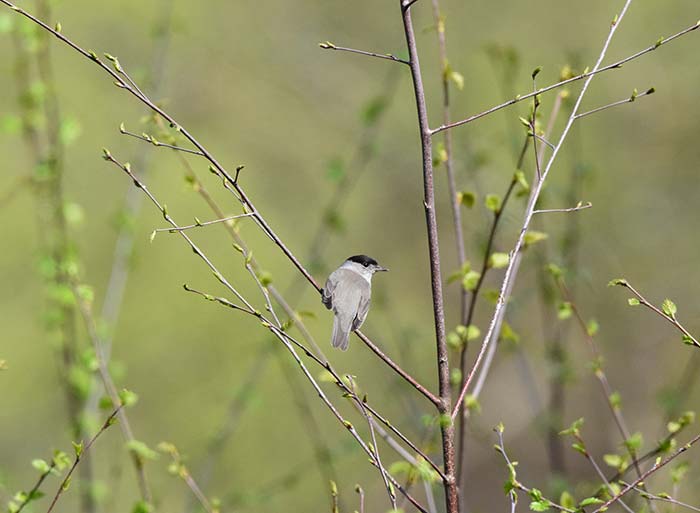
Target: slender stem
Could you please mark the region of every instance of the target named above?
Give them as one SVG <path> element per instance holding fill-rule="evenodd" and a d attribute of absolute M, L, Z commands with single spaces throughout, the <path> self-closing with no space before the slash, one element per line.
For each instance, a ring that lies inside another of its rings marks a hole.
<path fill-rule="evenodd" d="M 452 143 L 452 135 L 450 131 L 446 131 L 443 136 L 446 158 L 445 164 L 447 173 L 448 190 L 452 212 L 455 241 L 458 263 L 460 268 L 464 265 L 466 258 L 461 206 L 458 200 L 454 166 Z M 436 25 L 438 40 L 438 44 L 441 74 L 442 96 L 442 112 L 443 124 L 449 124 L 451 119 L 450 106 L 450 80 L 447 72 L 449 64 L 447 55 L 445 25 L 440 12 L 439 0 L 432 0 L 433 20 Z M 462 286 L 460 296 L 460 323 L 464 325 L 467 323 L 467 291 Z"/>
<path fill-rule="evenodd" d="M 365 401 L 360 399 L 357 403 L 368 424 L 372 446 L 378 467 L 379 467 L 383 481 L 389 497 L 391 505 L 394 510 L 397 508 L 396 501 L 396 497 L 390 484 L 385 470 L 381 462 L 378 445 L 375 434 L 374 423 L 371 414 L 365 406 Z M 348 375 L 353 393 L 356 395 L 354 380 Z"/>
<path fill-rule="evenodd" d="M 643 495 L 651 500 L 658 501 L 666 502 L 671 504 L 680 506 L 684 508 L 689 509 L 696 512 L 700 512 L 700 507 L 697 507 L 678 500 L 670 496 L 666 495 L 658 495 L 645 491 L 638 487 L 634 487 L 635 491 L 636 491 Z M 671 511 L 675 510 L 673 507 Z M 623 482 L 624 485 L 628 484 Z"/>
<path fill-rule="evenodd" d="M 652 88 L 640 94 L 634 95 L 628 98 L 614 102 L 582 113 L 577 115 L 575 119 L 579 119 L 589 115 L 597 113 L 601 111 L 621 105 L 633 102 L 637 99 L 654 93 L 656 91 Z"/>
<path fill-rule="evenodd" d="M 157 140 L 151 136 L 147 135 L 141 135 L 134 133 L 130 132 L 124 128 L 120 128 L 120 133 L 149 143 L 157 147 L 162 147 L 171 149 L 199 156 L 203 156 L 202 152 L 198 150 L 194 150 L 171 144 L 161 142 Z"/>
<path fill-rule="evenodd" d="M 246 217 L 253 216 L 249 213 L 245 213 L 247 214 L 242 214 L 225 217 L 205 222 L 198 222 L 192 225 L 182 226 L 177 227 L 179 228 L 162 228 L 154 230 L 154 232 L 159 233 L 163 232 L 174 233 L 180 231 L 187 230 L 229 221 Z"/>
<path fill-rule="evenodd" d="M 338 46 L 332 43 L 328 42 L 319 43 L 319 48 L 330 50 L 343 51 L 377 58 L 384 59 L 408 65 L 410 63 L 403 59 L 399 58 L 392 54 L 383 54 L 356 49 L 345 47 Z"/>
<path fill-rule="evenodd" d="M 410 66 L 418 117 L 422 154 L 424 194 L 424 206 L 427 226 L 433 308 L 437 351 L 438 376 L 440 401 L 437 408 L 441 415 L 449 414 L 451 406 L 451 394 L 450 375 L 445 325 L 438 234 L 434 195 L 432 143 L 419 59 L 410 9 L 400 0 L 399 4 L 401 9 L 404 29 L 409 55 Z M 456 466 L 456 458 L 454 442 L 454 422 L 441 422 L 444 471 L 447 478 L 444 483 L 446 507 L 448 513 L 459 513 L 458 487 L 455 476 Z"/>
<path fill-rule="evenodd" d="M 568 208 L 543 209 L 533 211 L 533 214 L 556 213 L 560 213 L 575 212 L 586 209 L 591 208 L 593 205 L 589 202 L 584 203 L 586 204 L 581 204 L 574 207 Z"/>

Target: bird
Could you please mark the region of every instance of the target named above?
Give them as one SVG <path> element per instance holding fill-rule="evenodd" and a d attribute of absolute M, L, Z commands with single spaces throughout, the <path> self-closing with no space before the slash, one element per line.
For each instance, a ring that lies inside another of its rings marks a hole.
<path fill-rule="evenodd" d="M 349 257 L 334 271 L 330 274 L 321 292 L 323 305 L 334 313 L 334 321 L 331 342 L 332 346 L 343 351 L 348 349 L 350 332 L 358 330 L 366 319 L 371 301 L 371 283 L 373 275 L 377 272 L 385 272 L 389 270 L 378 264 L 375 259 L 365 255 L 355 255 Z"/>

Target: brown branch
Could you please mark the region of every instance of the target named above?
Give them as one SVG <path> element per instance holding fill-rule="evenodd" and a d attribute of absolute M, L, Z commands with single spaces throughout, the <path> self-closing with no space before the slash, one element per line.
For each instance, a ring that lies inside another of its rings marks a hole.
<path fill-rule="evenodd" d="M 451 407 L 451 392 L 448 348 L 446 340 L 443 297 L 437 222 L 435 210 L 432 142 L 418 53 L 410 10 L 410 4 L 406 5 L 400 0 L 404 31 L 407 44 L 417 112 L 421 144 L 424 193 L 423 203 L 425 211 L 428 241 L 433 309 L 435 329 L 439 390 L 440 402 L 437 406 L 440 415 L 449 414 Z M 459 509 L 458 487 L 455 476 L 456 466 L 456 459 L 454 441 L 454 426 L 452 422 L 441 422 L 444 471 L 447 478 L 444 482 L 446 507 L 448 513 L 457 513 Z"/>
<path fill-rule="evenodd" d="M 640 94 L 635 93 L 631 96 L 625 99 L 614 102 L 579 114 L 575 118 L 579 119 L 589 115 L 597 113 L 601 111 L 621 105 L 633 102 L 637 99 L 654 93 L 656 89 L 652 87 L 646 91 Z"/>
<path fill-rule="evenodd" d="M 319 43 L 319 47 L 323 49 L 327 49 L 331 50 L 342 51 L 373 57 L 392 61 L 408 65 L 410 63 L 403 59 L 399 58 L 392 54 L 383 54 L 345 47 L 338 46 L 328 41 L 321 43 Z"/>
<path fill-rule="evenodd" d="M 587 202 L 585 203 L 581 203 L 575 207 L 567 208 L 543 209 L 533 211 L 533 214 L 556 213 L 562 213 L 575 212 L 587 209 L 593 206 L 591 202 Z"/>

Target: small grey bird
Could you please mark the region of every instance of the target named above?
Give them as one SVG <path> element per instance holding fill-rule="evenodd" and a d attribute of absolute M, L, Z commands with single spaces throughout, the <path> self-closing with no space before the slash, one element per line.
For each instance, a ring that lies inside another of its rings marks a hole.
<path fill-rule="evenodd" d="M 365 320 L 369 309 L 371 297 L 371 280 L 375 272 L 389 270 L 378 264 L 376 260 L 365 255 L 356 255 L 348 258 L 340 267 L 330 274 L 322 291 L 322 302 L 328 309 L 332 309 L 335 315 L 331 342 L 333 347 L 339 348 L 344 351 L 348 349 L 349 332 L 359 329 Z"/>

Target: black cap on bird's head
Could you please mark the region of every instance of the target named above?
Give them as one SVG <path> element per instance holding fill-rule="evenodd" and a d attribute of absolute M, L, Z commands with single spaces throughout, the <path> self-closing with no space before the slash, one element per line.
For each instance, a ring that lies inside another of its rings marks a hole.
<path fill-rule="evenodd" d="M 363 266 L 367 268 L 373 268 L 374 271 L 387 271 L 389 270 L 378 264 L 378 263 L 375 259 L 366 255 L 359 254 L 349 257 L 346 261 L 354 262 Z"/>

